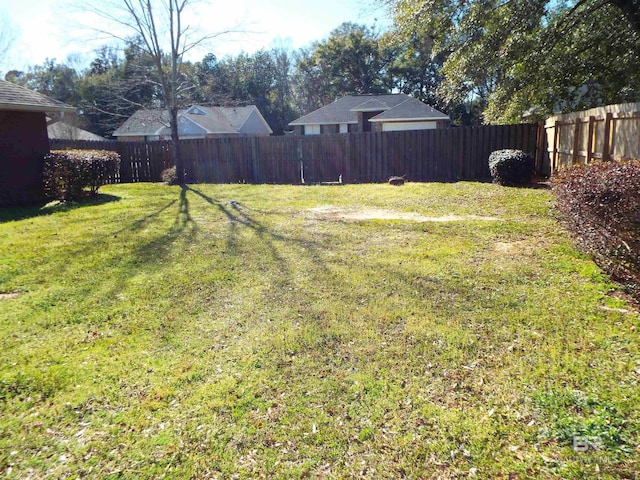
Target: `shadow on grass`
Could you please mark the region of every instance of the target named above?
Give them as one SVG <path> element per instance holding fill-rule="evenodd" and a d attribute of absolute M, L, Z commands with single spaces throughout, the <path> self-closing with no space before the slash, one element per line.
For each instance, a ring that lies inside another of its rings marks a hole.
<path fill-rule="evenodd" d="M 182 237 L 188 243 L 193 242 L 199 229 L 191 216 L 189 209 L 189 200 L 187 196 L 188 187 L 182 187 L 180 193 L 179 200 L 173 200 L 154 212 L 136 220 L 118 231 L 115 235 L 126 232 L 132 234 L 145 228 L 149 222 L 153 221 L 160 217 L 164 212 L 173 206 L 178 202 L 178 208 L 172 224 L 165 232 L 137 245 L 130 255 L 131 263 L 138 265 L 162 263 L 170 249 L 171 245 Z"/>
<path fill-rule="evenodd" d="M 299 238 L 285 235 L 274 231 L 255 219 L 255 212 L 262 215 L 269 214 L 234 201 L 224 202 L 214 199 L 197 189 L 187 185 L 186 189 L 198 196 L 210 205 L 217 208 L 228 220 L 228 229 L 227 248 L 233 255 L 240 255 L 239 235 L 241 234 L 240 228 L 246 228 L 252 231 L 266 248 L 277 267 L 281 280 L 285 283 L 292 280 L 292 270 L 287 258 L 280 253 L 277 243 L 299 246 L 298 253 L 304 254 L 304 258 L 312 262 L 317 269 L 325 275 L 331 275 L 323 254 L 323 247 L 320 240 Z"/>
<path fill-rule="evenodd" d="M 552 189 L 548 178 L 542 177 L 534 177 L 530 183 L 521 185 L 501 185 L 493 181 L 493 179 L 489 177 L 490 178 L 468 179 L 461 179 L 446 181 L 443 180 L 426 182 L 424 183 L 445 184 L 453 184 L 461 182 L 468 182 L 476 184 L 493 184 L 507 188 L 520 189 L 542 189 L 547 190 Z"/>
<path fill-rule="evenodd" d="M 491 178 L 486 181 L 478 181 L 475 183 L 482 183 L 493 184 L 507 188 L 520 189 L 546 190 L 551 190 L 551 186 L 550 182 L 548 178 L 540 177 L 534 177 L 530 183 L 519 185 L 512 185 L 510 184 L 502 185 L 493 181 Z"/>
<path fill-rule="evenodd" d="M 215 207 L 226 216 L 229 222 L 229 235 L 227 243 L 228 248 L 233 252 L 237 251 L 238 224 L 249 228 L 255 232 L 260 240 L 265 241 L 273 258 L 282 266 L 281 270 L 286 270 L 284 260 L 278 253 L 271 240 L 286 240 L 283 236 L 269 231 L 259 222 L 250 215 L 248 208 L 238 203 L 232 201 L 224 204 L 191 187 L 187 186 L 182 189 L 181 197 L 187 190 L 192 192 L 197 195 L 209 204 Z M 188 201 L 186 201 L 185 208 L 188 217 Z"/>
<path fill-rule="evenodd" d="M 12 207 L 0 208 L 0 223 L 16 221 L 41 216 L 46 216 L 61 212 L 71 211 L 76 209 L 101 205 L 122 200 L 118 196 L 100 193 L 94 197 L 89 197 L 79 202 L 71 202 L 67 203 L 57 202 L 51 202 L 44 206 L 18 207 Z"/>
<path fill-rule="evenodd" d="M 193 242 L 198 229 L 189 212 L 189 200 L 187 196 L 187 188 L 183 187 L 180 192 L 179 199 L 173 199 L 144 215 L 125 220 L 118 224 L 118 229 L 98 238 L 91 238 L 85 242 L 76 245 L 70 254 L 76 256 L 91 256 L 98 249 L 107 248 L 107 244 L 123 241 L 127 244 L 133 240 L 135 244 L 124 253 L 120 251 L 110 262 L 113 268 L 124 265 L 125 276 L 146 265 L 162 264 L 173 243 L 182 238 L 189 242 Z M 168 228 L 157 229 L 156 222 L 161 221 L 166 214 L 171 215 L 178 203 L 173 221 Z M 132 211 L 128 215 L 136 214 Z M 145 233 L 148 228 L 149 232 Z"/>

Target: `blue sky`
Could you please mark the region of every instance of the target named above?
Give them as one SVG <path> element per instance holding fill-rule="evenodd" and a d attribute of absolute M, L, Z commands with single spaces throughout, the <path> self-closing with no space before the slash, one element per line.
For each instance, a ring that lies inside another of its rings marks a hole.
<path fill-rule="evenodd" d="M 241 23 L 244 33 L 223 36 L 214 41 L 203 50 L 195 52 L 193 60 L 198 60 L 210 50 L 220 58 L 226 55 L 235 55 L 241 51 L 252 53 L 262 48 L 269 48 L 275 45 L 297 49 L 327 37 L 331 31 L 344 21 L 351 21 L 368 25 L 376 25 L 382 30 L 388 23 L 382 10 L 371 0 L 224 0 L 200 0 L 194 3 L 198 14 L 190 19 L 190 23 L 198 24 L 201 32 L 221 31 Z M 0 71 L 2 75 L 11 69 L 26 69 L 28 65 L 42 64 L 47 57 L 64 63 L 71 54 L 78 69 L 92 59 L 96 48 L 114 40 L 102 38 L 90 29 L 97 21 L 85 13 L 74 11 L 71 0 L 0 0 L 0 16 L 13 34 L 14 39 L 11 49 L 6 58 L 0 58 Z"/>

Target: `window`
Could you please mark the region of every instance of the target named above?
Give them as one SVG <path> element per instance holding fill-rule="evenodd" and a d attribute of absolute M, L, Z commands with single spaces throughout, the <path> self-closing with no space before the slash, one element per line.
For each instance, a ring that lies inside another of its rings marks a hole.
<path fill-rule="evenodd" d="M 319 134 L 321 133 L 320 129 L 320 125 L 308 124 L 310 125 L 305 125 L 304 134 L 307 135 L 312 135 Z"/>
<path fill-rule="evenodd" d="M 338 133 L 338 131 L 339 125 L 335 124 L 330 124 L 332 125 L 321 125 L 320 128 L 320 133 L 327 134 Z"/>

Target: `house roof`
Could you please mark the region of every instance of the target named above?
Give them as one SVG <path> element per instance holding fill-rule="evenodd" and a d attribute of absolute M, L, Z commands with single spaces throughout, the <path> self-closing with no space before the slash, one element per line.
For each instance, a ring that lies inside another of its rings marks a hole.
<path fill-rule="evenodd" d="M 371 122 L 409 121 L 422 120 L 449 120 L 448 116 L 430 106 L 412 98 L 394 107 L 381 113 L 370 119 Z"/>
<path fill-rule="evenodd" d="M 21 111 L 49 112 L 64 111 L 74 111 L 75 108 L 63 103 L 13 83 L 0 80 L 0 110 Z"/>
<path fill-rule="evenodd" d="M 236 107 L 207 107 L 196 105 L 178 112 L 179 124 L 184 125 L 188 123 L 207 134 L 241 134 L 243 126 L 252 113 L 256 112 L 264 122 L 263 118 L 255 105 Z M 169 135 L 169 113 L 165 110 L 138 110 L 113 133 L 114 136 L 144 136 Z M 271 134 L 271 130 L 264 121 L 265 127 Z"/>
<path fill-rule="evenodd" d="M 368 100 L 361 104 L 351 109 L 351 111 L 358 112 L 388 110 L 394 106 L 390 105 L 381 100 L 376 99 L 378 98 L 374 98 L 369 100 Z"/>
<path fill-rule="evenodd" d="M 169 112 L 165 110 L 138 110 L 125 121 L 113 134 L 115 136 L 132 136 L 159 135 L 162 129 L 166 128 L 169 123 Z"/>
<path fill-rule="evenodd" d="M 105 138 L 88 131 L 68 124 L 61 120 L 59 120 L 48 124 L 47 129 L 49 139 L 79 140 L 100 141 L 105 141 Z"/>
<path fill-rule="evenodd" d="M 288 123 L 292 126 L 314 124 L 358 124 L 358 112 L 373 112 L 380 111 L 382 112 L 369 120 L 371 121 L 448 120 L 449 117 L 416 99 L 405 94 L 372 94 L 368 95 L 350 95 L 341 98 L 332 103 Z"/>

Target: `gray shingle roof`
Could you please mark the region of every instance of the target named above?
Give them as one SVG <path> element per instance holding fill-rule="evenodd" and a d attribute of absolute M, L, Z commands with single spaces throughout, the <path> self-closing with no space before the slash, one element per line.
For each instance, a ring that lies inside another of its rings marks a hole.
<path fill-rule="evenodd" d="M 374 98 L 368 100 L 361 104 L 351 109 L 351 111 L 359 112 L 370 111 L 377 111 L 381 110 L 386 111 L 393 107 L 393 105 L 389 105 L 390 102 L 386 102 Z"/>
<path fill-rule="evenodd" d="M 0 110 L 49 112 L 62 111 L 74 111 L 74 108 L 62 102 L 50 98 L 33 91 L 10 82 L 0 80 Z"/>
<path fill-rule="evenodd" d="M 235 134 L 240 133 L 242 126 L 253 111 L 258 109 L 253 105 L 237 107 L 215 107 L 193 106 L 188 109 L 179 111 L 179 122 L 181 126 L 186 118 L 196 126 L 201 128 L 205 133 L 214 134 Z M 168 111 L 154 110 L 138 110 L 113 133 L 114 136 L 144 136 L 169 135 L 169 116 Z"/>
<path fill-rule="evenodd" d="M 167 128 L 169 124 L 169 112 L 160 110 L 138 110 L 121 125 L 113 134 L 115 136 L 132 136 L 159 135 L 163 128 Z"/>
<path fill-rule="evenodd" d="M 388 110 L 381 113 L 370 119 L 371 122 L 397 121 L 414 120 L 449 120 L 449 117 L 443 113 L 415 99 L 412 98 Z"/>
<path fill-rule="evenodd" d="M 314 124 L 356 124 L 358 112 L 383 110 L 382 113 L 372 118 L 371 121 L 398 120 L 449 120 L 448 116 L 405 94 L 373 94 L 369 95 L 350 95 L 341 98 L 332 103 L 299 118 L 289 123 L 290 126 Z"/>
<path fill-rule="evenodd" d="M 49 139 L 61 139 L 78 140 L 101 141 L 105 141 L 106 139 L 91 132 L 68 124 L 63 121 L 57 121 L 48 124 L 47 129 Z"/>

